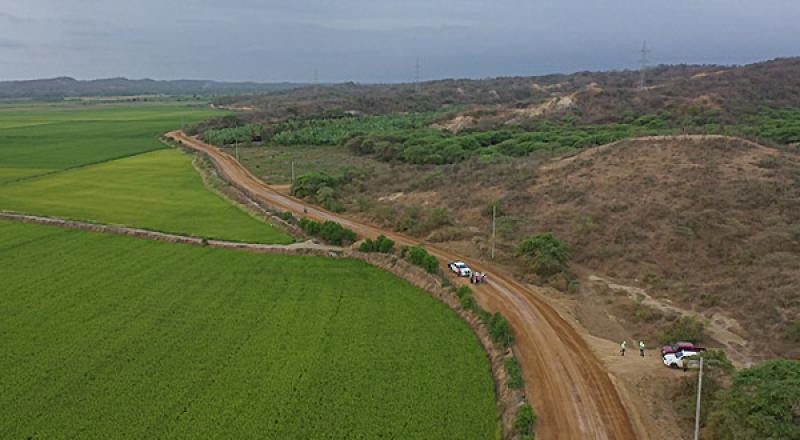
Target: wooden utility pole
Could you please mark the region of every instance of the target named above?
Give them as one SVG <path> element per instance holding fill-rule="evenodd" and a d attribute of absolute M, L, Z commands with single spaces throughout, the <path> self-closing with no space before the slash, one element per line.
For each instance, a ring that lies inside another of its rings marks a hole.
<path fill-rule="evenodd" d="M 703 368 L 704 362 L 702 356 L 700 359 L 700 367 L 698 379 L 697 397 L 696 404 L 695 424 L 694 433 L 694 440 L 699 440 L 700 415 L 702 386 Z"/>
<path fill-rule="evenodd" d="M 491 259 L 495 259 L 496 236 L 496 209 L 497 205 L 496 201 L 493 205 L 492 218 L 492 232 L 491 255 Z"/>
<path fill-rule="evenodd" d="M 291 162 L 291 183 L 294 184 L 295 180 L 295 164 L 293 160 Z"/>

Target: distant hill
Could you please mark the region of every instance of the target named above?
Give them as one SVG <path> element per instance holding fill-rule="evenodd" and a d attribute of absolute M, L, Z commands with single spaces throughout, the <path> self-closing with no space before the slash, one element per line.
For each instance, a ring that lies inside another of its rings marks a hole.
<path fill-rule="evenodd" d="M 58 77 L 58 78 L 0 82 L 0 99 L 55 99 L 69 97 L 100 96 L 131 96 L 160 94 L 167 95 L 191 95 L 218 96 L 235 94 L 239 95 L 246 94 L 262 93 L 299 87 L 303 85 L 298 83 L 285 83 L 223 82 L 204 80 L 179 80 L 163 81 L 148 79 L 133 80 L 125 78 L 115 78 L 91 80 L 79 80 L 69 77 Z"/>
<path fill-rule="evenodd" d="M 313 115 L 332 109 L 342 109 L 374 114 L 410 111 L 430 111 L 449 106 L 465 110 L 454 117 L 467 116 L 481 121 L 482 127 L 518 124 L 544 118 L 561 118 L 567 114 L 585 123 L 621 122 L 628 116 L 663 112 L 676 122 L 687 116 L 694 118 L 712 116 L 726 124 L 737 122 L 744 116 L 756 113 L 764 107 L 783 108 L 800 108 L 800 57 L 778 59 L 742 66 L 696 65 L 661 65 L 648 69 L 644 91 L 639 88 L 640 73 L 633 70 L 598 72 L 584 72 L 526 77 L 505 77 L 479 80 L 451 79 L 424 82 L 417 84 L 377 84 L 365 85 L 350 83 L 321 87 L 311 86 L 292 89 L 264 96 L 220 97 L 216 103 L 230 105 L 245 105 L 259 108 L 269 117 L 278 118 L 296 114 Z"/>

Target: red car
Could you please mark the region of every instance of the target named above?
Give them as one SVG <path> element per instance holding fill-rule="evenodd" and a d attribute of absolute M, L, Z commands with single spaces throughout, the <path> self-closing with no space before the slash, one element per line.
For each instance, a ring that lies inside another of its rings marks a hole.
<path fill-rule="evenodd" d="M 684 350 L 700 352 L 705 350 L 705 348 L 697 347 L 693 343 L 689 342 L 684 342 L 680 341 L 670 346 L 662 346 L 661 351 L 662 357 L 668 354 L 672 353 L 676 353 Z"/>

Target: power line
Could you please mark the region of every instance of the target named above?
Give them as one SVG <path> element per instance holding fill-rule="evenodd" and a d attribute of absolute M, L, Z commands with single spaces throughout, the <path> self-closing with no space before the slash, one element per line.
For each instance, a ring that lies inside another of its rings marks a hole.
<path fill-rule="evenodd" d="M 648 66 L 649 60 L 648 56 L 651 51 L 647 47 L 647 42 L 644 40 L 641 51 L 640 66 L 640 70 L 639 89 L 644 91 L 646 84 L 646 70 Z"/>

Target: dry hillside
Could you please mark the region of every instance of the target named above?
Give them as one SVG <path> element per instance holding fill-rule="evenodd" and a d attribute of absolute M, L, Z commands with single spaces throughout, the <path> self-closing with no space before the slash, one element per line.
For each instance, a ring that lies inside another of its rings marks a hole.
<path fill-rule="evenodd" d="M 592 274 L 626 285 L 640 287 L 657 302 L 703 317 L 710 324 L 715 320 L 727 332 L 745 361 L 778 355 L 800 356 L 800 349 L 784 337 L 790 323 L 800 317 L 800 156 L 733 138 L 711 137 L 632 139 L 585 151 L 567 158 L 532 158 L 486 166 L 465 164 L 441 170 L 430 185 L 420 186 L 426 174 L 395 171 L 382 174 L 367 185 L 374 198 L 405 206 L 447 207 L 452 224 L 431 233 L 429 239 L 452 241 L 452 245 L 485 257 L 490 220 L 485 209 L 492 200 L 500 201 L 501 215 L 498 224 L 500 258 L 525 273 L 513 254 L 516 241 L 527 235 L 551 230 L 572 248 L 572 267 L 586 287 Z M 646 326 L 650 331 L 668 322 L 669 315 L 652 322 L 627 322 L 628 329 Z"/>

